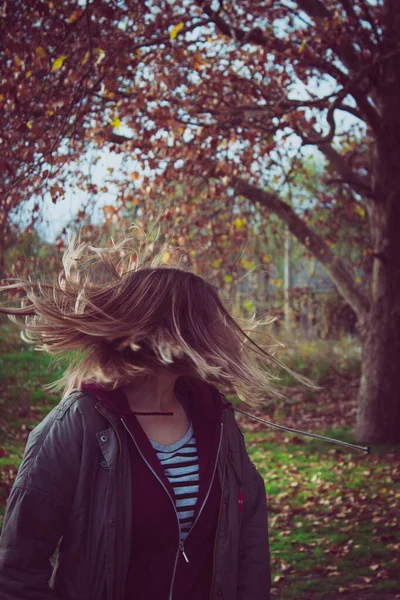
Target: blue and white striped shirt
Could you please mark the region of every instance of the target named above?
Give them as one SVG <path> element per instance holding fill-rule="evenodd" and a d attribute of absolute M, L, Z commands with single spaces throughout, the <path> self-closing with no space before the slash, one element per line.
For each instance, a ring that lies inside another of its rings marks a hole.
<path fill-rule="evenodd" d="M 188 431 L 181 439 L 170 445 L 165 445 L 149 440 L 155 450 L 166 475 L 174 490 L 176 507 L 181 529 L 181 541 L 185 539 L 192 525 L 194 517 L 194 511 L 198 496 L 199 488 L 199 464 L 196 443 L 192 424 L 191 423 Z"/>

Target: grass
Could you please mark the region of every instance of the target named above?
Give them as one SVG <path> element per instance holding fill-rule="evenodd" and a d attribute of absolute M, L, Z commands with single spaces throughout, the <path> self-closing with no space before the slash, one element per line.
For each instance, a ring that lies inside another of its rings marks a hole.
<path fill-rule="evenodd" d="M 361 349 L 358 343 L 353 339 L 349 337 L 343 337 L 336 340 L 307 340 L 289 341 L 285 343 L 285 348 L 279 350 L 278 357 L 281 361 L 293 370 L 314 380 L 321 385 L 325 384 L 335 375 L 357 376 L 360 372 L 361 360 Z M 284 371 L 281 375 L 281 384 L 288 386 L 296 385 L 296 381 Z"/>
<path fill-rule="evenodd" d="M 384 454 L 374 447 L 371 455 L 354 454 L 321 442 L 297 440 L 295 444 L 288 440 L 279 442 L 275 433 L 260 432 L 245 434 L 249 453 L 265 480 L 269 503 L 270 541 L 274 584 L 273 597 L 284 599 L 317 599 L 347 597 L 382 600 L 386 598 L 394 598 L 399 589 L 398 583 L 400 538 L 398 523 L 400 492 L 400 448 L 394 448 Z M 322 434 L 338 438 L 338 430 L 326 430 Z"/>
<path fill-rule="evenodd" d="M 238 422 L 244 432 L 249 454 L 264 478 L 268 497 L 271 558 L 273 577 L 272 599 L 288 600 L 392 600 L 399 598 L 400 540 L 398 521 L 400 502 L 400 448 L 391 446 L 373 446 L 370 456 L 320 441 L 270 429 L 239 414 Z M 325 389 L 317 392 L 300 387 L 291 378 L 286 378 L 280 383 L 287 388 L 288 402 L 273 402 L 262 408 L 246 410 L 270 420 L 300 429 L 351 442 L 357 398 L 360 361 L 358 348 L 346 340 L 331 343 L 324 341 L 299 344 L 297 349 L 289 348 L 278 356 L 296 370 L 312 378 Z M 60 398 L 43 390 L 42 385 L 61 375 L 62 366 L 51 364 L 47 356 L 20 345 L 18 340 L 3 334 L 0 343 L 2 354 L 0 360 L 0 510 L 4 504 L 19 465 L 28 433 Z"/>

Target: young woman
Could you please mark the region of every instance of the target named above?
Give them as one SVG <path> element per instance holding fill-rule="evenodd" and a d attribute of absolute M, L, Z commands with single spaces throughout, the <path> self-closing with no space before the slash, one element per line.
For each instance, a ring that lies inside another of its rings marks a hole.
<path fill-rule="evenodd" d="M 72 239 L 63 257 L 63 270 L 54 283 L 36 280 L 17 281 L 1 289 L 24 291 L 21 308 L 0 308 L 23 329 L 23 339 L 52 354 L 76 351 L 75 358 L 58 384 L 64 398 L 30 434 L 21 466 L 8 500 L 0 546 L 0 595 L 2 600 L 223 600 L 269 600 L 271 579 L 265 484 L 249 458 L 231 406 L 218 387 L 232 387 L 242 401 L 255 405 L 269 395 L 281 395 L 271 385 L 271 376 L 262 360 L 284 366 L 254 342 L 228 313 L 214 287 L 202 278 L 180 268 L 132 260 L 126 240 L 105 250 Z M 312 382 L 293 374 L 309 386 Z"/>

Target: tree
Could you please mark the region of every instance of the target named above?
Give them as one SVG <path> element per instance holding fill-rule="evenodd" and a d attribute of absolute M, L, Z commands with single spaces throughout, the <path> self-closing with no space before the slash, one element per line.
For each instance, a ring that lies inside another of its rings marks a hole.
<path fill-rule="evenodd" d="M 89 148 L 106 146 L 138 160 L 140 167 L 126 169 L 126 181 L 119 182 L 121 204 L 139 196 L 150 212 L 154 198 L 170 194 L 170 181 L 179 182 L 186 198 L 179 210 L 207 188 L 203 204 L 235 200 L 237 206 L 252 204 L 267 215 L 274 212 L 288 227 L 292 234 L 323 264 L 340 293 L 356 312 L 363 346 L 363 364 L 356 438 L 366 442 L 398 442 L 400 438 L 400 383 L 396 374 L 400 360 L 400 170 L 396 164 L 400 148 L 400 112 L 397 107 L 400 89 L 400 3 L 396 0 L 294 0 L 223 2 L 207 0 L 120 0 L 95 0 L 82 6 L 70 0 L 54 2 L 20 0 L 3 3 L 2 91 L 1 95 L 3 152 L 0 171 L 8 178 L 3 184 L 3 206 L 9 210 L 33 194 L 49 190 L 55 202 L 62 193 L 66 178 L 75 176 L 80 186 L 91 185 L 79 168 L 70 173 L 72 163 Z M 318 195 L 318 206 L 329 210 L 339 229 L 338 198 L 345 212 L 363 218 L 370 233 L 371 249 L 365 248 L 372 263 L 372 285 L 366 292 L 336 253 L 334 248 L 311 223 L 306 212 L 290 206 L 281 192 L 286 177 L 280 173 L 277 156 L 283 148 L 289 172 L 310 146 L 326 158 L 331 193 Z"/>

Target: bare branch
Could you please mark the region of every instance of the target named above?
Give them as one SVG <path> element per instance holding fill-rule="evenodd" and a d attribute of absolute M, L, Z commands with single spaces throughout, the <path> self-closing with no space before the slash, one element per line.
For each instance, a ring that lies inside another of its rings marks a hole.
<path fill-rule="evenodd" d="M 291 232 L 320 262 L 329 274 L 341 294 L 353 308 L 360 320 L 364 320 L 370 308 L 370 301 L 360 290 L 341 260 L 335 256 L 323 239 L 312 230 L 308 226 L 295 212 L 291 206 L 280 199 L 278 195 L 272 192 L 267 192 L 237 177 L 232 177 L 232 184 L 236 192 L 254 202 L 258 202 L 274 213 L 287 224 Z"/>
<path fill-rule="evenodd" d="M 319 149 L 326 157 L 335 168 L 345 182 L 349 184 L 355 191 L 357 193 L 369 200 L 373 197 L 373 190 L 370 181 L 356 173 L 353 172 L 342 155 L 338 152 L 328 143 L 321 143 L 317 145 Z"/>

